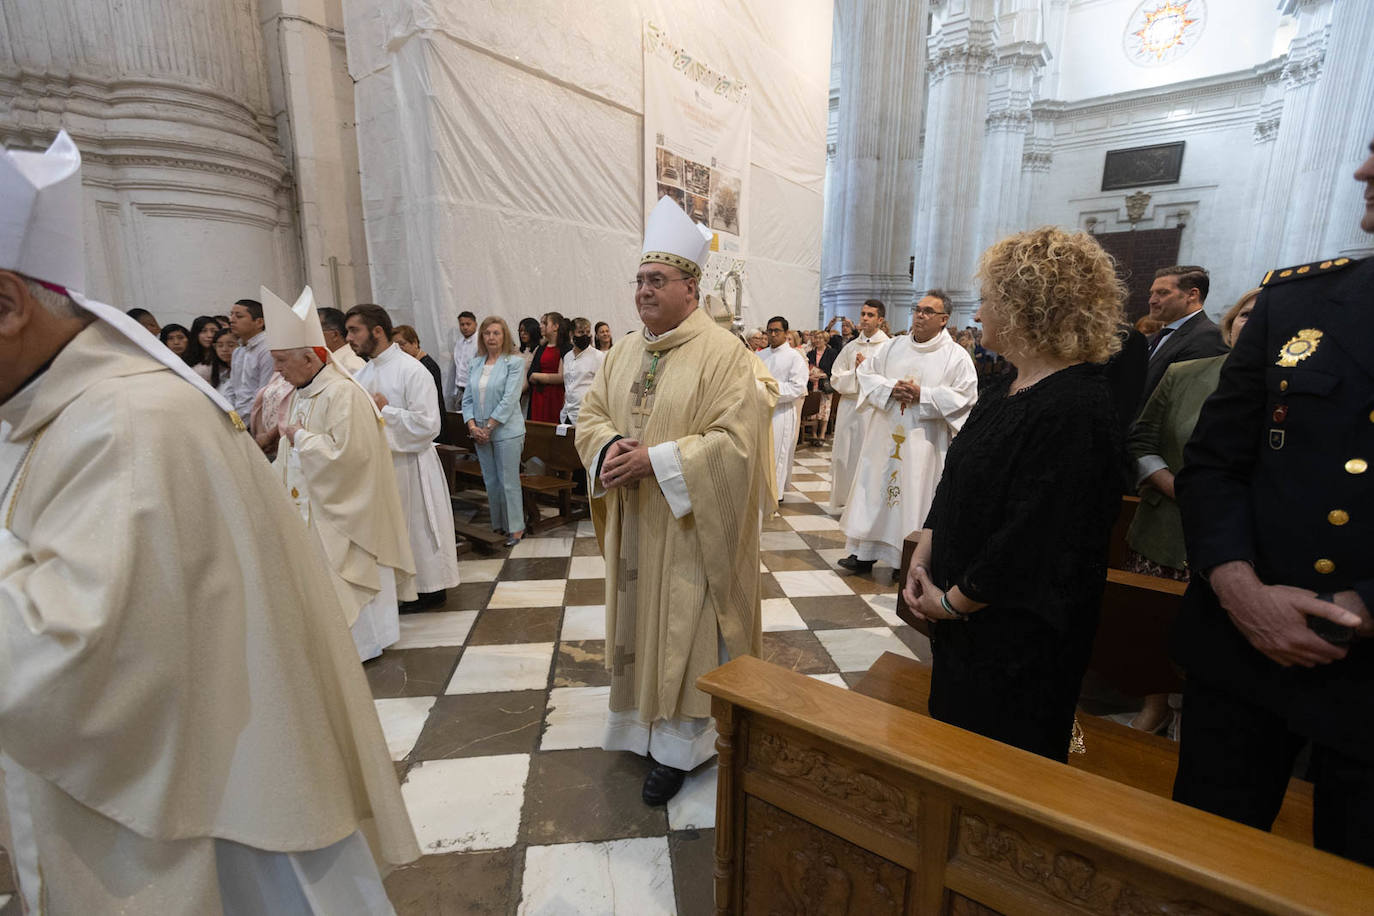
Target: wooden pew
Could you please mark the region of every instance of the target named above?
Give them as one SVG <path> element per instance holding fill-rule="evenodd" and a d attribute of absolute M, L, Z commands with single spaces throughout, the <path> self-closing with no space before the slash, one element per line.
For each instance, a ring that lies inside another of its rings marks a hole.
<path fill-rule="evenodd" d="M 480 466 L 473 447 L 473 442 L 460 413 L 447 412 L 445 416 L 443 442 L 435 446 L 445 473 L 452 501 L 458 502 L 457 493 L 476 485 L 485 494 Z M 471 524 L 454 519 L 454 524 L 460 556 L 474 545 L 480 545 L 488 549 L 504 546 L 506 536 L 497 534 L 487 526 Z"/>
<path fill-rule="evenodd" d="M 861 694 L 835 687 L 753 658 L 742 656 L 700 678 L 696 686 L 710 694 L 719 737 L 715 878 L 717 914 L 961 914 L 1299 914 L 1368 913 L 1374 896 L 1374 870 L 1160 798 L 1139 789 L 1021 751 Z"/>
<path fill-rule="evenodd" d="M 574 510 L 574 472 L 582 469 L 581 459 L 575 448 L 574 429 L 569 426 L 566 435 L 558 435 L 558 424 L 526 420 L 526 434 L 522 461 L 538 458 L 551 473 L 538 475 L 521 474 L 521 484 L 525 499 L 526 531 L 532 534 L 539 529 L 561 525 L 585 515 Z M 559 507 L 559 515 L 545 521 L 540 514 L 536 497 L 551 497 Z"/>

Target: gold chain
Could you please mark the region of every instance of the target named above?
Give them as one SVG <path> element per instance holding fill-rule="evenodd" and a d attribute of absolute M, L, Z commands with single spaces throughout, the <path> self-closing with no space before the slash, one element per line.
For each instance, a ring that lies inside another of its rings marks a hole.
<path fill-rule="evenodd" d="M 5 529 L 11 529 L 16 506 L 28 473 L 31 458 L 36 446 L 48 429 L 45 425 L 31 440 L 20 462 L 6 487 L 5 494 L 9 501 L 5 521 Z"/>

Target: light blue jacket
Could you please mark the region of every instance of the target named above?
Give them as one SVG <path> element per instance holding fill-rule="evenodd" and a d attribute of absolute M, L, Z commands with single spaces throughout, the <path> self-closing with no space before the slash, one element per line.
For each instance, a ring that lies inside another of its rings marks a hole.
<path fill-rule="evenodd" d="M 492 367 L 486 388 L 485 407 L 478 407 L 478 385 L 487 355 L 480 351 L 470 362 L 468 381 L 464 394 L 461 408 L 465 424 L 469 419 L 481 425 L 493 418 L 499 423 L 492 435 L 492 440 L 497 441 L 525 436 L 524 418 L 520 406 L 520 399 L 525 372 L 525 365 L 522 357 L 510 355 L 501 356 Z"/>

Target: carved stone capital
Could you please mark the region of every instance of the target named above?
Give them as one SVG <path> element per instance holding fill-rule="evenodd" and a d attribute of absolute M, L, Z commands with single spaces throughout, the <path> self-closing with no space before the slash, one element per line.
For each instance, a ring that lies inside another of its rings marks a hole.
<path fill-rule="evenodd" d="M 1046 150 L 1028 150 L 1023 153 L 1022 162 L 1022 170 L 1026 172 L 1049 172 L 1054 158 L 1052 153 Z"/>
<path fill-rule="evenodd" d="M 989 113 L 986 119 L 986 127 L 990 131 L 1027 132 L 1032 124 L 1032 117 L 1029 108 L 1002 108 Z"/>
<path fill-rule="evenodd" d="M 927 60 L 927 68 L 932 84 L 937 83 L 952 73 L 985 74 L 990 72 L 996 60 L 996 50 L 989 44 L 961 44 L 937 48 Z"/>
<path fill-rule="evenodd" d="M 1274 141 L 1277 136 L 1280 124 L 1280 117 L 1269 117 L 1256 122 L 1253 131 L 1255 143 L 1265 143 Z"/>

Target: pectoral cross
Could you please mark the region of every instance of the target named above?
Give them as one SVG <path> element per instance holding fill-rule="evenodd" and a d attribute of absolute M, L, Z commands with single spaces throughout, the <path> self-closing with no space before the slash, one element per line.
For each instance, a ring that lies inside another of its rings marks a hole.
<path fill-rule="evenodd" d="M 643 379 L 634 383 L 630 389 L 635 398 L 635 403 L 631 410 L 636 434 L 642 433 L 653 408 L 658 365 L 662 352 L 654 352 L 649 354 L 651 358 Z"/>
<path fill-rule="evenodd" d="M 893 432 L 891 436 L 894 442 L 894 451 L 889 459 L 894 459 L 900 461 L 902 460 L 900 449 L 906 438 L 904 430 L 900 427 Z"/>

